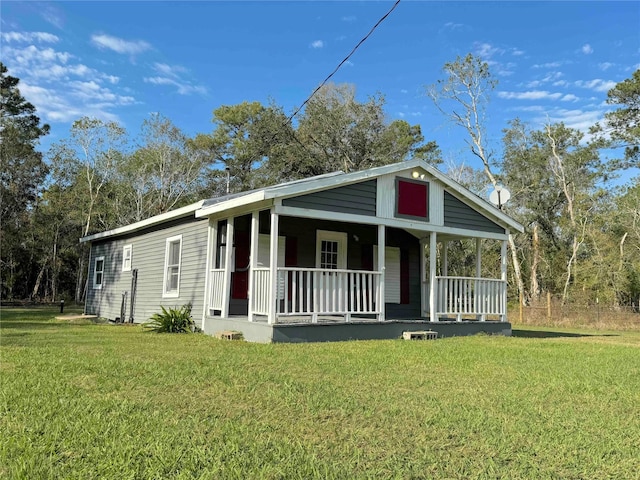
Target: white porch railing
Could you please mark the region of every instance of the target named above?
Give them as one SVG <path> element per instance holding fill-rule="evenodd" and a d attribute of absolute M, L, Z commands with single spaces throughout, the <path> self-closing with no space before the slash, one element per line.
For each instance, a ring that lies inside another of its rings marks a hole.
<path fill-rule="evenodd" d="M 436 280 L 436 316 L 445 315 L 455 315 L 459 322 L 463 315 L 476 316 L 481 320 L 485 320 L 487 315 L 499 315 L 502 321 L 506 319 L 506 282 L 501 280 L 469 277 L 450 277 L 438 276 Z"/>
<path fill-rule="evenodd" d="M 276 317 L 293 316 L 309 316 L 312 322 L 318 322 L 318 316 L 343 316 L 345 321 L 349 321 L 352 314 L 380 315 L 378 298 L 379 294 L 380 272 L 347 270 L 296 268 L 292 267 L 280 267 L 277 271 L 278 289 L 276 307 Z M 267 315 L 270 300 L 269 269 L 255 269 L 253 287 L 253 310 L 255 314 Z"/>
<path fill-rule="evenodd" d="M 225 269 L 210 269 L 210 281 L 209 304 L 209 308 L 213 310 L 222 310 L 224 299 L 224 283 Z"/>
<path fill-rule="evenodd" d="M 253 307 L 253 313 L 259 315 L 267 315 L 269 314 L 270 268 L 255 268 L 253 271 L 253 290 L 255 293 L 251 295 L 251 299 Z"/>

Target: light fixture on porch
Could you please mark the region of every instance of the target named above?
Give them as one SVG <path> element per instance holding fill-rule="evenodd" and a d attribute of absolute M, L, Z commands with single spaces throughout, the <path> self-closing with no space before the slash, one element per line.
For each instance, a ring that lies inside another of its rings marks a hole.
<path fill-rule="evenodd" d="M 422 175 L 419 171 L 415 170 L 412 173 L 412 178 L 416 179 L 421 178 L 419 179 L 424 180 L 425 176 L 425 175 L 423 172 Z"/>

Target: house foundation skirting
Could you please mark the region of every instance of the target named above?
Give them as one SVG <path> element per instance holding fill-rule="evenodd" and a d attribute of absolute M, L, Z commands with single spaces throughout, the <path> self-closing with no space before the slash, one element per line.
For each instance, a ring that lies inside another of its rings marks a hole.
<path fill-rule="evenodd" d="M 252 342 L 267 343 L 275 342 L 280 343 L 293 343 L 358 340 L 397 339 L 402 338 L 403 333 L 407 331 L 418 331 L 431 330 L 438 333 L 438 338 L 473 335 L 482 333 L 492 335 L 500 335 L 511 336 L 512 328 L 510 322 L 486 321 L 482 322 L 474 321 L 450 322 L 446 321 L 432 322 L 421 320 L 396 320 L 350 323 L 328 324 L 271 324 L 247 321 L 246 317 L 230 318 L 209 317 L 204 320 L 203 329 L 206 334 L 213 335 L 221 331 L 237 331 L 242 333 L 244 340 Z"/>

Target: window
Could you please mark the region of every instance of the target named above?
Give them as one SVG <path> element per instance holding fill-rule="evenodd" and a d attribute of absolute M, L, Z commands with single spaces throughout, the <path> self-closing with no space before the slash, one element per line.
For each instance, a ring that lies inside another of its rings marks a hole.
<path fill-rule="evenodd" d="M 346 259 L 347 249 L 347 233 L 318 230 L 317 233 L 316 258 L 316 267 L 326 269 L 345 269 L 347 265 Z"/>
<path fill-rule="evenodd" d="M 123 254 L 122 271 L 131 271 L 132 265 L 132 245 L 125 245 L 123 248 Z"/>
<path fill-rule="evenodd" d="M 417 219 L 425 221 L 429 221 L 429 186 L 428 182 L 403 178 L 396 178 L 396 217 L 412 219 Z"/>
<path fill-rule="evenodd" d="M 100 256 L 95 258 L 94 263 L 93 289 L 101 289 L 103 284 L 104 278 L 104 266 L 105 268 L 104 256 Z"/>
<path fill-rule="evenodd" d="M 163 297 L 179 297 L 179 292 L 180 269 L 181 257 L 181 250 L 182 236 L 178 235 L 167 239 L 166 242 Z"/>

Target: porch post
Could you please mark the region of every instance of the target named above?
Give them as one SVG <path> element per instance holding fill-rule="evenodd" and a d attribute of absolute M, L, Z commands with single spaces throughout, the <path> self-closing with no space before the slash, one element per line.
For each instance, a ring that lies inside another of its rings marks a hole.
<path fill-rule="evenodd" d="M 250 250 L 249 278 L 248 295 L 248 319 L 251 323 L 254 319 L 255 291 L 255 269 L 257 265 L 259 224 L 259 211 L 252 212 L 251 227 Z"/>
<path fill-rule="evenodd" d="M 484 292 L 480 292 L 480 287 L 481 283 L 479 279 L 482 277 L 482 272 L 481 268 L 482 264 L 482 238 L 476 238 L 476 269 L 475 276 L 476 278 L 474 288 L 474 308 L 476 312 L 483 310 L 481 307 L 484 300 Z M 476 318 L 481 321 L 486 321 L 486 316 L 482 313 L 476 315 Z"/>
<path fill-rule="evenodd" d="M 501 298 L 502 310 L 501 321 L 506 323 L 507 319 L 507 255 L 507 240 L 503 240 L 501 247 L 501 279 L 503 283 L 502 288 L 502 300 Z M 509 233 L 507 230 L 507 236 Z"/>
<path fill-rule="evenodd" d="M 449 242 L 445 240 L 442 244 L 443 248 L 442 247 L 443 252 L 442 257 L 442 263 L 441 272 L 442 276 L 448 276 L 448 246 Z"/>
<path fill-rule="evenodd" d="M 215 266 L 217 239 L 217 221 L 212 220 L 209 216 L 208 225 L 207 248 L 206 257 L 205 286 L 201 327 L 204 331 L 206 317 L 209 311 L 211 296 L 211 271 Z"/>
<path fill-rule="evenodd" d="M 386 231 L 384 225 L 378 225 L 378 246 L 377 253 L 378 257 L 377 259 L 378 269 L 380 272 L 380 276 L 377 303 L 378 301 L 378 308 L 379 314 L 378 321 L 385 321 L 385 268 L 386 270 L 385 261 L 385 252 L 386 240 L 385 235 Z"/>
<path fill-rule="evenodd" d="M 430 252 L 429 267 L 430 289 L 429 297 L 430 319 L 431 322 L 439 321 L 438 320 L 436 309 L 436 292 L 437 288 L 436 279 L 436 266 L 437 236 L 436 232 L 430 232 Z"/>
<path fill-rule="evenodd" d="M 232 262 L 233 258 L 234 227 L 234 217 L 229 217 L 227 220 L 226 243 L 225 252 L 224 268 L 225 270 L 223 299 L 221 311 L 221 318 L 228 318 L 229 312 L 230 295 L 231 287 L 231 275 L 233 268 Z"/>
<path fill-rule="evenodd" d="M 427 311 L 429 305 L 428 304 L 427 297 L 428 293 L 425 287 L 429 284 L 427 282 L 428 274 L 427 268 L 426 249 L 426 239 L 421 237 L 420 242 L 420 272 L 421 294 L 421 316 L 424 316 Z"/>
<path fill-rule="evenodd" d="M 278 296 L 278 273 L 277 269 L 278 261 L 278 223 L 279 217 L 275 210 L 275 206 L 271 208 L 270 243 L 270 278 L 268 296 L 269 294 L 269 304 L 268 323 L 271 324 L 275 323 L 276 319 Z"/>
<path fill-rule="evenodd" d="M 476 278 L 481 278 L 482 274 L 481 275 L 482 255 L 482 239 L 480 238 L 476 238 Z"/>

